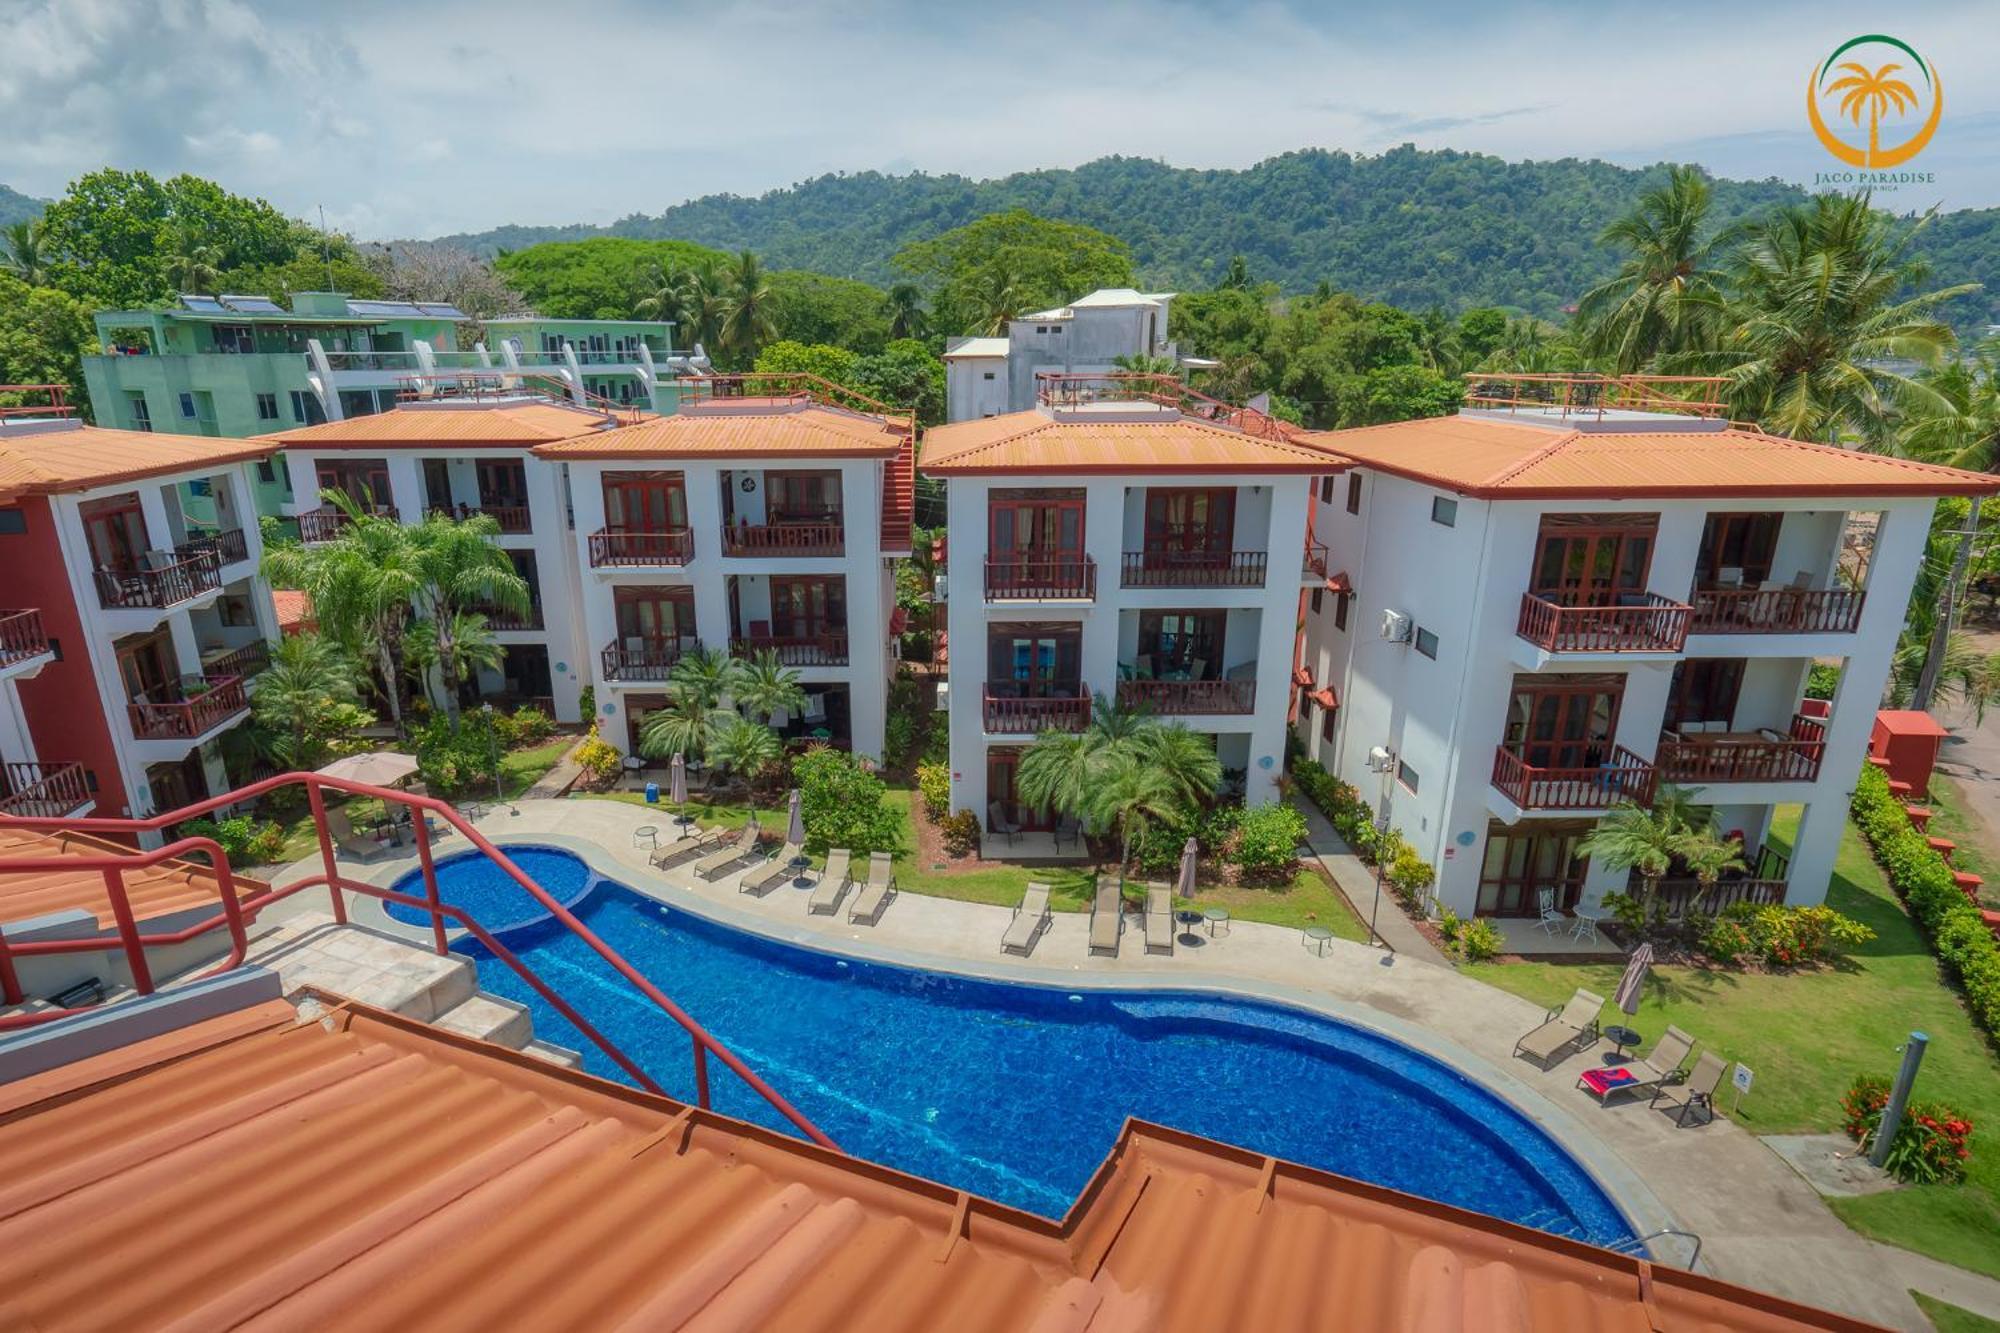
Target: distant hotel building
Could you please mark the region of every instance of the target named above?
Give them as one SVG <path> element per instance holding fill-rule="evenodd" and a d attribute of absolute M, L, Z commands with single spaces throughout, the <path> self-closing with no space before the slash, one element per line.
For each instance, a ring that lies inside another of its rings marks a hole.
<path fill-rule="evenodd" d="M 1010 322 L 1005 336 L 952 338 L 946 342 L 947 420 L 954 423 L 1033 409 L 1038 402 L 1037 381 L 1042 375 L 1101 376 L 1118 372 L 1120 358 L 1169 358 L 1190 366 L 1213 364 L 1178 357 L 1177 347 L 1169 340 L 1168 321 L 1173 293 L 1143 293 L 1128 289 L 1100 289 L 1057 309 L 1022 316 Z"/>

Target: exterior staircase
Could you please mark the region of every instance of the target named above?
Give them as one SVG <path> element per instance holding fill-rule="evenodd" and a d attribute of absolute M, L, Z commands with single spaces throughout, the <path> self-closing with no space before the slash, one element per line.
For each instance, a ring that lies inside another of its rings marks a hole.
<path fill-rule="evenodd" d="M 906 436 L 896 455 L 885 467 L 880 537 L 880 546 L 884 555 L 910 555 L 912 548 L 915 461 L 913 438 Z"/>

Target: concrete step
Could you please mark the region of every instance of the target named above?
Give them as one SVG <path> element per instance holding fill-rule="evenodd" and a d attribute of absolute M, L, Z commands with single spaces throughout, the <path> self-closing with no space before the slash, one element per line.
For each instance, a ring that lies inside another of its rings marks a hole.
<path fill-rule="evenodd" d="M 524 1049 L 533 1039 L 532 1015 L 524 1005 L 479 991 L 470 997 L 440 1014 L 433 1024 L 439 1028 L 476 1039 L 491 1042 L 517 1050 Z"/>
<path fill-rule="evenodd" d="M 251 962 L 276 970 L 287 995 L 309 986 L 430 1023 L 471 998 L 478 991 L 476 967 L 471 959 L 455 954 L 440 956 L 425 947 L 359 926 L 324 925 L 257 951 Z"/>
<path fill-rule="evenodd" d="M 520 1048 L 525 1053 L 563 1068 L 572 1069 L 582 1069 L 582 1057 L 580 1053 L 572 1049 L 536 1038 Z"/>

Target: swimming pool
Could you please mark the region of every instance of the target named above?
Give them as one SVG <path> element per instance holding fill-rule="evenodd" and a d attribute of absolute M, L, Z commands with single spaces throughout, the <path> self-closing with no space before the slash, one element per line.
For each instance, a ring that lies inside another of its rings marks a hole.
<path fill-rule="evenodd" d="M 664 905 L 593 873 L 570 853 L 548 848 L 507 848 L 524 869 L 567 859 L 559 883 L 585 878 L 578 915 L 849 1152 L 1047 1215 L 1062 1215 L 1106 1153 L 1127 1114 L 1600 1244 L 1629 1240 L 1632 1228 L 1584 1170 L 1520 1112 L 1444 1064 L 1370 1032 L 1295 1009 L 1193 991 L 1066 991 L 887 966 L 778 943 Z M 510 931 L 509 947 L 677 1098 L 694 1097 L 688 1037 L 556 921 L 547 920 Z M 590 1072 L 619 1079 L 619 1071 L 499 961 L 466 939 L 486 989 L 530 1005 L 538 1036 L 579 1049 Z M 781 1117 L 723 1067 L 710 1063 L 715 1108 L 789 1133 Z M 441 892 L 454 903 L 494 890 L 477 856 L 439 862 Z M 519 890 L 478 919 L 520 920 Z"/>

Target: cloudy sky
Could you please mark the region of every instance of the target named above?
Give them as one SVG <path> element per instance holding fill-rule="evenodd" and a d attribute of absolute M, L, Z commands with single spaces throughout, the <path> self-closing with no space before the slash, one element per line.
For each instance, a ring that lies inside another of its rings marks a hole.
<path fill-rule="evenodd" d="M 1125 153 L 1199 167 L 1239 167 L 1305 145 L 1372 153 L 1405 142 L 1524 158 L 1585 156 L 1638 165 L 1666 158 L 1699 161 L 1721 174 L 1811 183 L 1814 172 L 1838 168 L 1802 123 L 1807 75 L 1842 40 L 1886 27 L 1933 62 L 1947 91 L 1944 125 L 1920 162 L 1937 184 L 1898 192 L 1896 205 L 2000 206 L 2000 28 L 1992 0 L 1920 0 L 1919 4 L 1592 0 L 1558 3 L 1181 4 L 1115 0 L 1037 5 L 841 0 L 791 4 L 350 0 L 315 5 L 234 0 L 0 0 L 0 183 L 45 198 L 100 164 L 201 174 L 371 239 L 479 229 L 503 223 L 605 222 L 715 191 L 755 193 L 829 171 L 931 171 L 986 176 Z"/>

